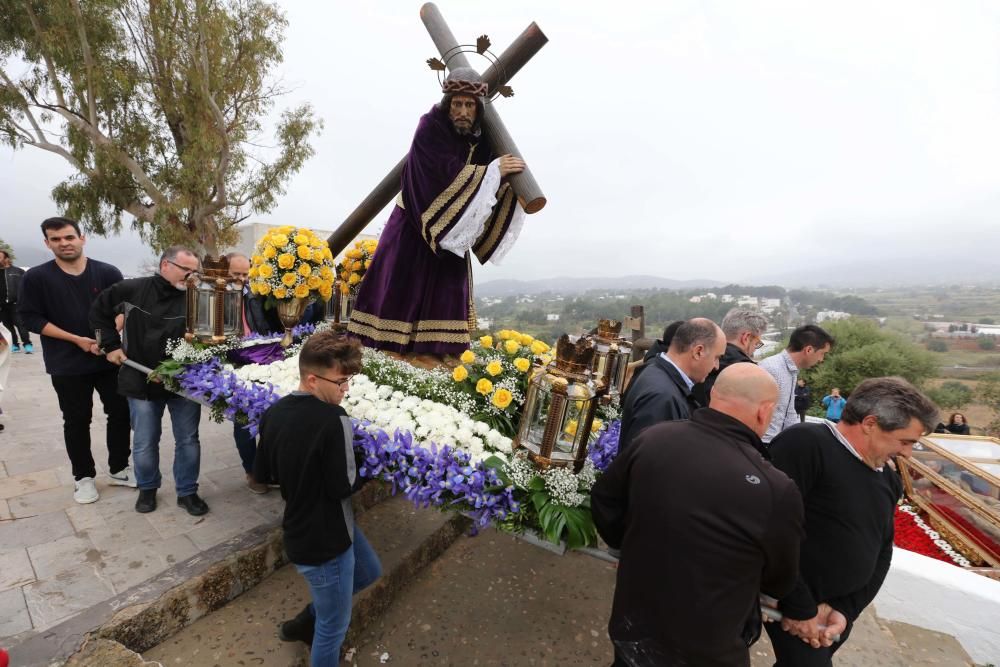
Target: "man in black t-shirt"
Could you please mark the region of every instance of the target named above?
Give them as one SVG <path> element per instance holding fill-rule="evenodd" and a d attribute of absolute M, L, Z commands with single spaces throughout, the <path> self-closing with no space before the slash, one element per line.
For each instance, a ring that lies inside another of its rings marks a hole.
<path fill-rule="evenodd" d="M 19 314 L 28 328 L 41 336 L 45 366 L 57 395 L 64 422 L 64 440 L 75 480 L 74 500 L 82 504 L 96 502 L 99 497 L 95 482 L 96 470 L 91 451 L 90 429 L 93 405 L 93 394 L 96 389 L 108 419 L 107 436 L 109 484 L 136 487 L 135 478 L 130 463 L 130 415 L 126 399 L 118 393 L 117 378 L 118 369 L 99 355 L 88 317 L 92 302 L 106 288 L 122 280 L 122 273 L 114 266 L 86 257 L 84 253 L 85 239 L 76 221 L 56 216 L 41 223 L 46 246 L 53 252 L 54 259 L 29 270 L 22 279 L 19 300 Z"/>
<path fill-rule="evenodd" d="M 890 567 L 893 546 L 895 506 L 902 493 L 901 481 L 890 460 L 897 456 L 910 457 L 913 445 L 937 423 L 937 409 L 928 398 L 902 378 L 868 379 L 856 387 L 847 401 L 840 422 L 795 424 L 775 437 L 770 448 L 773 464 L 796 483 L 804 501 L 806 538 L 801 545 L 798 582 L 792 592 L 779 599 L 778 607 L 785 617 L 781 624 L 766 624 L 779 667 L 831 666 L 831 656 L 845 641 L 855 620 L 875 597 Z M 839 633 L 840 642 L 831 641 Z"/>

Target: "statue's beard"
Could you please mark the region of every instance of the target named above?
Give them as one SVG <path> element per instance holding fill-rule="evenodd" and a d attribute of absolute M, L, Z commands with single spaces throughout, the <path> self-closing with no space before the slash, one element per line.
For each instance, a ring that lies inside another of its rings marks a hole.
<path fill-rule="evenodd" d="M 474 123 L 460 125 L 453 121 L 452 122 L 453 128 L 457 134 L 464 137 L 474 135 Z"/>

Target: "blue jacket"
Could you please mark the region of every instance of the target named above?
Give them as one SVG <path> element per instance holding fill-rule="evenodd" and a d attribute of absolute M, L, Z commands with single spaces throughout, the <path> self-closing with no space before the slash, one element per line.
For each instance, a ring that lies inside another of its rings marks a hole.
<path fill-rule="evenodd" d="M 843 397 L 836 397 L 829 395 L 822 399 L 822 405 L 827 408 L 826 414 L 826 418 L 833 421 L 840 420 L 846 401 Z"/>

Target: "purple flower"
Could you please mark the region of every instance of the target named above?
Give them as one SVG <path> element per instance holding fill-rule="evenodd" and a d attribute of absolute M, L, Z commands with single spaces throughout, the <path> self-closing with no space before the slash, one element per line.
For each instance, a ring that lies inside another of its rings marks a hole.
<path fill-rule="evenodd" d="M 618 453 L 621 425 L 621 421 L 615 421 L 609 425 L 608 429 L 602 432 L 594 443 L 588 448 L 588 457 L 594 465 L 595 469 L 601 472 L 605 472 Z"/>

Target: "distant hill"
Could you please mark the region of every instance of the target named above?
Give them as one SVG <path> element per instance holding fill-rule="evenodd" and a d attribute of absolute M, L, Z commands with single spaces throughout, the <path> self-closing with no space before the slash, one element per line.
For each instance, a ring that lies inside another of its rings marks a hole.
<path fill-rule="evenodd" d="M 981 284 L 994 284 L 1000 282 L 1000 264 L 977 257 L 957 255 L 951 256 L 943 249 L 942 256 L 937 259 L 910 257 L 888 257 L 879 261 L 858 261 L 824 265 L 817 262 L 816 268 L 757 276 L 743 284 L 779 284 L 789 289 L 803 287 L 835 288 L 880 287 L 901 287 L 925 285 Z"/>
<path fill-rule="evenodd" d="M 14 252 L 15 256 L 14 265 L 21 267 L 32 267 L 47 262 L 53 258 L 52 253 L 45 249 L 27 248 L 14 247 Z"/>
<path fill-rule="evenodd" d="M 719 287 L 728 283 L 705 279 L 677 280 L 647 275 L 630 275 L 619 277 L 608 278 L 590 277 L 571 277 L 563 276 L 552 278 L 526 281 L 509 279 L 494 280 L 476 284 L 475 293 L 477 297 L 503 297 L 521 294 L 537 294 L 545 292 L 553 292 L 561 294 L 569 294 L 585 292 L 589 290 L 604 289 L 617 290 L 672 289 L 676 290 Z"/>

